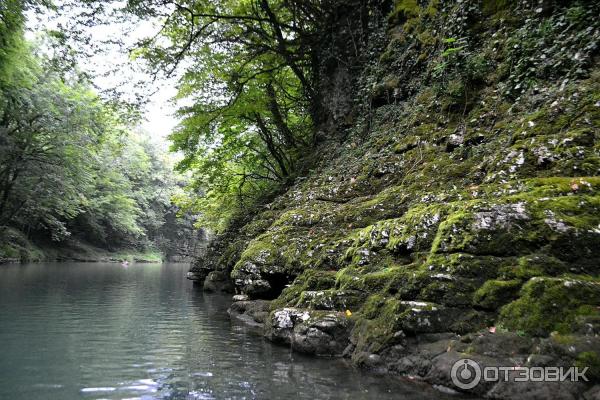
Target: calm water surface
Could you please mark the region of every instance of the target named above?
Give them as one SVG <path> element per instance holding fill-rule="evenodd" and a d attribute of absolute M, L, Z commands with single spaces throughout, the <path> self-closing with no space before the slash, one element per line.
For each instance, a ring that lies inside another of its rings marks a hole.
<path fill-rule="evenodd" d="M 226 313 L 230 298 L 217 295 L 204 295 L 185 279 L 187 265 L 179 264 L 122 266 L 115 264 L 47 263 L 26 265 L 0 265 L 0 399 L 297 399 L 438 399 L 446 397 L 422 384 L 379 377 L 352 369 L 342 361 L 310 358 L 290 353 L 287 348 L 271 345 L 246 326 L 230 321 Z"/>

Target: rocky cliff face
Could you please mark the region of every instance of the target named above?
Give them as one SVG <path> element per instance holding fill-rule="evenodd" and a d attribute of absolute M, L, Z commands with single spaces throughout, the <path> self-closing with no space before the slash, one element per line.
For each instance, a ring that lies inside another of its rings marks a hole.
<path fill-rule="evenodd" d="M 353 27 L 368 27 L 370 34 L 357 39 L 356 54 L 344 53 L 353 63 L 353 68 L 327 67 L 331 77 L 324 98 L 332 115 L 324 129 L 335 130 L 318 149 L 318 162 L 313 169 L 255 215 L 238 222 L 213 243 L 208 255 L 196 263 L 191 274 L 213 290 L 235 290 L 251 299 L 271 299 L 268 310 L 262 301 L 256 320 L 265 326 L 266 336 L 308 353 L 342 355 L 363 366 L 416 376 L 451 388 L 449 368 L 465 354 L 485 365 L 589 365 L 588 379 L 600 381 L 600 70 L 597 62 L 600 36 L 599 3 L 591 1 L 436 1 L 397 0 L 394 4 L 369 6 L 367 20 L 362 12 Z M 472 392 L 489 397 L 574 398 L 600 396 L 600 387 L 582 383 L 546 384 L 497 383 L 476 386 Z M 241 313 L 257 308 L 243 304 L 235 309 Z"/>

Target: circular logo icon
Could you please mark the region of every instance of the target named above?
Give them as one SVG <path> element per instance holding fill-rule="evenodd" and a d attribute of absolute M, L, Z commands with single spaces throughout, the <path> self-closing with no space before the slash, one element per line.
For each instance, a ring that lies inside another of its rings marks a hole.
<path fill-rule="evenodd" d="M 451 371 L 451 378 L 454 385 L 459 388 L 465 390 L 471 389 L 478 385 L 481 379 L 482 373 L 481 368 L 478 363 L 470 359 L 460 359 L 453 364 Z"/>

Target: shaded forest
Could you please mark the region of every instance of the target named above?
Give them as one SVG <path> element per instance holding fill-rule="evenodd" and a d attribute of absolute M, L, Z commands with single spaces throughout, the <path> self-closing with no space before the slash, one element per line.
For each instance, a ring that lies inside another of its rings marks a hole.
<path fill-rule="evenodd" d="M 149 135 L 138 128 L 139 113 L 119 101 L 100 97 L 87 76 L 72 59 L 65 58 L 56 32 L 46 34 L 37 42 L 26 41 L 24 34 L 26 10 L 38 6 L 37 12 L 51 12 L 52 5 L 10 1 L 2 3 L 0 36 L 0 258 L 30 260 L 59 257 L 82 259 L 99 257 L 96 250 L 105 250 L 118 258 L 126 258 L 130 252 L 149 260 L 160 260 L 162 256 L 176 253 L 177 241 L 185 242 L 194 235 L 191 218 L 175 218 L 179 208 L 172 203 L 171 198 L 185 181 L 172 173 L 172 163 L 167 154 L 150 141 Z"/>

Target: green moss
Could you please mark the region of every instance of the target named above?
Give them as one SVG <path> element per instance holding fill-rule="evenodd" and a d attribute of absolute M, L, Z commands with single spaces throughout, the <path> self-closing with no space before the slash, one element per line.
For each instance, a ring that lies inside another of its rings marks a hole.
<path fill-rule="evenodd" d="M 499 280 L 488 280 L 473 294 L 473 304 L 478 307 L 491 310 L 497 309 L 516 298 L 522 283 L 520 280 L 501 281 Z"/>
<path fill-rule="evenodd" d="M 352 266 L 341 269 L 337 272 L 335 276 L 335 287 L 339 289 L 343 289 L 354 290 L 356 289 L 361 290 L 363 286 L 362 287 L 362 282 L 360 270 L 357 268 Z"/>
<path fill-rule="evenodd" d="M 597 352 L 593 351 L 589 351 L 587 352 L 583 352 L 578 354 L 576 358 L 575 366 L 576 366 L 582 369 L 588 367 L 588 371 L 586 372 L 586 376 L 589 380 L 594 381 L 600 380 L 600 356 Z"/>
<path fill-rule="evenodd" d="M 502 271 L 505 276 L 523 279 L 529 279 L 536 276 L 557 276 L 568 272 L 568 265 L 562 261 L 551 255 L 543 253 L 539 253 L 520 257 L 516 266 L 505 267 Z"/>
<path fill-rule="evenodd" d="M 509 256 L 534 252 L 540 247 L 539 243 L 545 242 L 550 244 L 556 257 L 571 261 L 582 256 L 589 257 L 595 253 L 591 250 L 600 244 L 600 236 L 595 231 L 600 221 L 598 196 L 571 196 L 540 198 L 529 193 L 524 192 L 517 195 L 501 198 L 497 201 L 489 202 L 474 200 L 456 206 L 456 211 L 440 224 L 432 249 L 433 253 L 444 253 L 463 252 L 481 255 L 500 255 Z M 573 248 L 589 249 L 579 256 L 573 252 Z"/>
<path fill-rule="evenodd" d="M 419 136 L 411 135 L 404 138 L 394 146 L 394 152 L 397 154 L 402 154 L 414 149 L 419 145 L 420 140 Z"/>
<path fill-rule="evenodd" d="M 364 351 L 371 353 L 376 353 L 383 349 L 392 345 L 402 339 L 394 334 L 400 329 L 399 320 L 399 316 L 403 308 L 399 300 L 378 295 L 372 295 L 366 301 L 356 318 L 356 323 L 352 332 L 357 349 L 354 354 L 358 354 Z"/>
<path fill-rule="evenodd" d="M 574 345 L 577 341 L 575 336 L 574 335 L 566 334 L 561 334 L 557 332 L 553 332 L 550 336 L 552 340 L 553 341 L 561 345 L 565 345 L 567 346 Z"/>
<path fill-rule="evenodd" d="M 396 0 L 394 5 L 394 9 L 388 18 L 391 21 L 398 23 L 405 21 L 410 18 L 418 16 L 421 9 L 418 4 L 417 0 Z"/>
<path fill-rule="evenodd" d="M 427 6 L 425 10 L 425 14 L 430 18 L 433 18 L 438 12 L 438 11 L 440 0 L 431 0 Z"/>
<path fill-rule="evenodd" d="M 231 270 L 239 259 L 247 244 L 247 241 L 238 239 L 231 242 L 225 249 L 221 254 L 218 260 L 218 265 L 224 266 L 228 269 Z"/>
<path fill-rule="evenodd" d="M 462 278 L 458 279 L 450 276 L 437 277 L 434 275 L 431 282 L 420 291 L 418 298 L 425 301 L 432 302 L 448 306 L 457 307 L 463 307 L 470 306 L 472 295 L 476 288 L 476 284 L 471 280 Z"/>
<path fill-rule="evenodd" d="M 291 306 L 295 306 L 300 299 L 304 291 L 310 291 L 325 290 L 333 288 L 336 283 L 336 271 L 326 271 L 310 269 L 307 269 L 294 280 L 291 285 L 284 289 L 280 296 L 272 302 L 271 307 L 272 310 Z"/>
<path fill-rule="evenodd" d="M 294 306 L 296 307 L 314 310 L 324 310 L 347 311 L 345 310 L 356 311 L 362 305 L 366 296 L 365 292 L 355 291 L 348 291 L 332 289 L 328 289 L 326 290 L 305 290 L 301 292 L 298 301 Z"/>
<path fill-rule="evenodd" d="M 313 208 L 309 210 L 302 208 L 294 209 L 282 213 L 280 217 L 274 222 L 273 227 L 282 226 L 295 226 L 310 227 L 321 221 L 324 217 L 321 212 L 318 211 Z M 322 210 L 323 206 L 319 208 Z"/>
<path fill-rule="evenodd" d="M 495 278 L 503 274 L 504 269 L 510 268 L 514 263 L 515 257 L 476 256 L 472 254 L 460 253 L 442 254 L 430 254 L 424 264 L 427 270 L 433 273 L 446 273 L 459 278 L 479 279 L 483 280 Z"/>
<path fill-rule="evenodd" d="M 514 0 L 482 0 L 482 10 L 485 15 L 490 16 L 502 11 L 506 10 L 512 6 L 516 3 Z"/>
<path fill-rule="evenodd" d="M 522 330 L 530 335 L 545 336 L 554 331 L 561 333 L 567 333 L 572 331 L 578 317 L 598 313 L 598 306 L 600 306 L 600 281 L 596 280 L 584 281 L 565 278 L 533 278 L 522 287 L 519 299 L 512 302 L 502 308 L 500 321 L 507 328 L 515 331 Z"/>
<path fill-rule="evenodd" d="M 426 30 L 417 35 L 417 40 L 424 46 L 435 46 L 437 42 L 437 39 L 430 31 Z"/>
<path fill-rule="evenodd" d="M 345 258 L 357 265 L 363 265 L 372 255 L 376 251 L 384 250 L 397 257 L 406 257 L 413 253 L 418 252 L 428 251 L 434 238 L 439 223 L 446 211 L 444 205 L 418 205 L 409 209 L 403 216 L 399 218 L 381 221 L 358 232 L 354 236 L 353 244 L 348 248 Z"/>
<path fill-rule="evenodd" d="M 270 234 L 265 234 L 248 244 L 241 255 L 240 260 L 236 265 L 236 266 L 248 261 L 262 265 L 272 265 L 277 263 L 280 259 L 280 248 L 274 243 Z"/>

